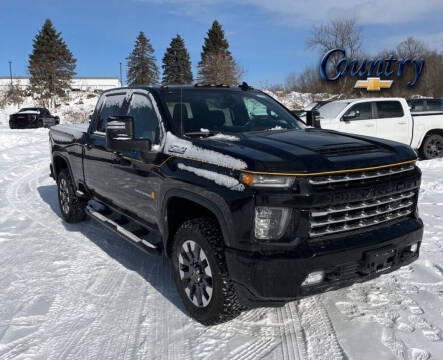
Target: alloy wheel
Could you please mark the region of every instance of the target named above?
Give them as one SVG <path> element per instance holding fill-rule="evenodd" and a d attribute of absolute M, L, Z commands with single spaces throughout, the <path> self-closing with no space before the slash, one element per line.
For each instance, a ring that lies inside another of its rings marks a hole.
<path fill-rule="evenodd" d="M 213 282 L 212 271 L 206 255 L 203 249 L 193 240 L 187 240 L 182 245 L 178 258 L 179 264 L 180 278 L 186 293 L 190 301 L 196 306 L 202 308 L 208 306 L 212 298 L 213 290 Z"/>

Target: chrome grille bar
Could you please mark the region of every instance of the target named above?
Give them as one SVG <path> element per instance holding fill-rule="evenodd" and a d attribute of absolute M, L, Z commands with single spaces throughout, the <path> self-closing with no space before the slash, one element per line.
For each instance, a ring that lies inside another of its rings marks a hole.
<path fill-rule="evenodd" d="M 337 213 L 348 211 L 363 209 L 386 204 L 393 202 L 411 198 L 416 194 L 412 191 L 410 192 L 402 193 L 394 195 L 382 197 L 374 200 L 370 200 L 359 202 L 354 202 L 336 206 L 333 206 L 326 209 L 315 209 L 311 211 L 311 217 L 321 217 Z"/>
<path fill-rule="evenodd" d="M 344 173 L 343 175 L 333 175 L 327 176 L 313 177 L 309 179 L 309 183 L 313 185 L 323 185 L 344 182 L 370 179 L 402 173 L 410 171 L 414 169 L 414 164 L 406 164 L 408 165 L 394 166 L 382 169 L 365 171 L 351 172 Z"/>
<path fill-rule="evenodd" d="M 353 225 L 344 224 L 340 227 L 333 229 L 327 227 L 323 230 L 314 230 L 309 233 L 309 236 L 312 238 L 326 235 L 330 235 L 336 233 L 364 228 L 370 226 L 379 224 L 397 219 L 408 215 L 412 213 L 414 209 L 405 209 L 395 212 L 385 215 L 376 215 L 375 217 L 364 220 L 362 220 L 357 224 Z M 381 216 L 385 218 L 377 218 Z M 363 225 L 362 221 L 364 221 Z"/>
<path fill-rule="evenodd" d="M 412 201 L 408 201 L 408 202 L 395 207 L 390 205 L 387 210 L 372 209 L 368 211 L 364 210 L 358 213 L 359 214 L 354 216 L 350 215 L 345 215 L 339 218 L 328 220 L 321 222 L 311 221 L 311 227 L 313 228 L 317 227 L 321 227 L 332 224 L 343 222 L 356 220 L 368 218 L 374 216 L 385 214 L 398 210 L 410 207 L 414 204 Z"/>

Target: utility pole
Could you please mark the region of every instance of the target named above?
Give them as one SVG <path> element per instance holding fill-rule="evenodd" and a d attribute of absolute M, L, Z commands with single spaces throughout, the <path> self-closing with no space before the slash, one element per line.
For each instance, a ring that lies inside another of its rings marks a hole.
<path fill-rule="evenodd" d="M 122 62 L 120 62 L 120 80 L 121 86 L 123 86 L 122 77 Z"/>
<path fill-rule="evenodd" d="M 10 82 L 12 86 L 12 61 L 9 61 L 9 65 L 10 77 Z"/>

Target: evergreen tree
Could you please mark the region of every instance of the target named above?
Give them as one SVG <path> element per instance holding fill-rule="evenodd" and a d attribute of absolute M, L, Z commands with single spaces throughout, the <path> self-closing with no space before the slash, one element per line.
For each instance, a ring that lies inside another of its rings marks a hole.
<path fill-rule="evenodd" d="M 154 55 L 154 51 L 149 39 L 147 39 L 143 32 L 140 32 L 135 42 L 134 48 L 131 53 L 127 58 L 128 62 L 127 81 L 130 86 L 139 85 L 154 85 L 158 83 L 159 77 L 159 72 L 156 63 L 156 59 Z"/>
<path fill-rule="evenodd" d="M 162 69 L 163 67 L 163 75 L 162 82 L 164 85 L 173 84 L 188 84 L 192 83 L 193 79 L 189 54 L 185 46 L 183 39 L 178 35 L 170 41 L 170 45 L 167 49 L 164 55 Z"/>
<path fill-rule="evenodd" d="M 202 48 L 201 59 L 198 65 L 198 81 L 203 83 L 224 84 L 237 84 L 243 72 L 239 68 L 228 49 L 229 47 L 228 41 L 225 39 L 222 27 L 218 21 L 215 19 L 207 33 L 207 36 L 204 40 L 204 44 Z"/>
<path fill-rule="evenodd" d="M 70 83 L 73 75 L 75 75 L 76 60 L 61 37 L 61 33 L 57 33 L 51 21 L 47 19 L 42 27 L 33 40 L 33 51 L 30 55 L 28 68 L 30 75 L 30 86 L 32 90 L 44 104 L 55 105 L 55 96 L 65 96 L 65 90 L 70 88 Z"/>
<path fill-rule="evenodd" d="M 211 27 L 207 32 L 207 36 L 204 40 L 204 44 L 202 48 L 200 65 L 206 58 L 210 54 L 221 52 L 230 56 L 231 55 L 228 49 L 229 47 L 228 41 L 224 38 L 224 32 L 220 23 L 216 20 L 214 20 Z"/>

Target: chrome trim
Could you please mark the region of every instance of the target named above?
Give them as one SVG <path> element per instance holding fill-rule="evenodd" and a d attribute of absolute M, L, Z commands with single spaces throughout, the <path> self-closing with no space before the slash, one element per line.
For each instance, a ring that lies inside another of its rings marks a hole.
<path fill-rule="evenodd" d="M 323 222 L 319 222 L 311 221 L 311 228 L 324 226 L 337 223 L 356 220 L 362 219 L 366 219 L 372 217 L 392 212 L 412 206 L 415 204 L 411 201 L 406 202 L 408 203 L 402 204 L 396 207 L 389 206 L 387 210 L 382 211 L 378 209 L 369 210 L 376 213 L 372 214 L 372 213 L 367 214 L 365 209 L 360 214 L 356 216 L 352 216 L 346 215 L 340 218 L 329 220 Z"/>
<path fill-rule="evenodd" d="M 351 226 L 344 224 L 341 228 L 333 230 L 327 230 L 320 232 L 309 232 L 309 237 L 313 238 L 325 235 L 330 235 L 336 233 L 353 230 L 363 228 L 382 223 L 406 216 L 410 214 L 415 210 L 411 209 L 406 209 L 406 210 L 398 211 L 397 215 L 394 213 L 388 216 L 384 220 L 375 219 L 377 218 L 372 219 L 370 224 L 367 223 L 363 225 L 358 224 L 358 225 Z M 362 219 L 360 222 L 361 223 Z"/>
<path fill-rule="evenodd" d="M 415 192 L 411 191 L 410 192 L 402 193 L 394 195 L 389 196 L 385 196 L 374 200 L 369 200 L 349 203 L 341 205 L 336 205 L 343 207 L 337 209 L 333 206 L 326 209 L 312 210 L 311 213 L 311 217 L 320 217 L 325 216 L 336 213 L 349 211 L 372 207 L 389 203 L 401 200 L 408 199 L 415 196 Z"/>
<path fill-rule="evenodd" d="M 318 177 L 314 177 L 309 179 L 309 183 L 313 185 L 322 185 L 343 182 L 369 179 L 391 175 L 397 174 L 410 171 L 414 169 L 414 165 L 410 164 L 409 165 L 405 165 L 389 167 L 384 169 L 364 171 L 358 172 L 353 173 L 353 172 L 346 173 L 343 175 L 332 175 L 325 177 L 324 176 Z"/>

